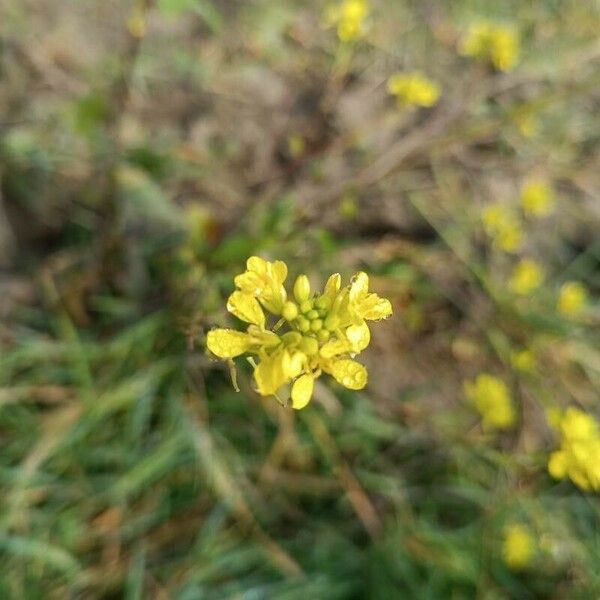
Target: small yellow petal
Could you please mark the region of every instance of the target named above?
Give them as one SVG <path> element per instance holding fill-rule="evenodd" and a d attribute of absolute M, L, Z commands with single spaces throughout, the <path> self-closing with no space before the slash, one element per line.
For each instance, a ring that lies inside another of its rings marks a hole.
<path fill-rule="evenodd" d="M 247 351 L 251 345 L 250 337 L 245 333 L 229 329 L 216 329 L 208 332 L 207 337 L 207 347 L 212 353 L 221 358 L 229 359 L 240 355 Z"/>
<path fill-rule="evenodd" d="M 376 293 L 366 295 L 368 296 L 360 303 L 359 310 L 360 315 L 363 319 L 370 320 L 378 320 L 385 319 L 393 314 L 392 306 L 389 300 L 379 297 Z"/>
<path fill-rule="evenodd" d="M 331 374 L 339 383 L 349 389 L 358 390 L 364 388 L 367 382 L 368 375 L 365 367 L 356 361 L 349 359 L 336 360 L 331 364 L 325 370 Z"/>
<path fill-rule="evenodd" d="M 323 358 L 328 359 L 332 358 L 341 354 L 348 353 L 351 349 L 349 342 L 346 340 L 335 339 L 328 342 L 322 346 L 319 353 Z"/>
<path fill-rule="evenodd" d="M 254 296 L 240 291 L 235 291 L 230 296 L 227 303 L 227 310 L 243 321 L 257 325 L 263 329 L 265 325 L 265 315 L 259 303 Z"/>
<path fill-rule="evenodd" d="M 272 269 L 273 277 L 279 285 L 283 284 L 287 277 L 288 269 L 286 263 L 282 261 L 275 261 L 272 265 Z"/>
<path fill-rule="evenodd" d="M 254 376 L 260 394 L 266 396 L 276 393 L 278 389 L 288 381 L 287 369 L 290 359 L 289 353 L 286 350 L 274 353 L 271 357 L 267 356 L 263 357 L 255 369 Z"/>
<path fill-rule="evenodd" d="M 248 258 L 246 264 L 248 270 L 259 274 L 263 274 L 267 272 L 267 268 L 268 262 L 261 258 L 257 256 L 253 256 Z"/>
<path fill-rule="evenodd" d="M 369 345 L 370 339 L 370 332 L 367 325 L 364 321 L 359 325 L 352 325 L 346 329 L 345 334 L 351 345 L 352 352 L 359 352 L 365 349 Z"/>
<path fill-rule="evenodd" d="M 309 402 L 312 396 L 314 384 L 314 379 L 312 375 L 304 374 L 297 378 L 292 387 L 291 393 L 292 405 L 293 408 L 298 410 L 304 408 Z"/>
<path fill-rule="evenodd" d="M 325 285 L 324 291 L 324 295 L 330 297 L 332 301 L 335 297 L 341 286 L 341 276 L 338 272 L 330 276 L 327 281 Z"/>
<path fill-rule="evenodd" d="M 366 297 L 368 292 L 369 280 L 368 275 L 364 272 L 357 272 L 352 279 L 349 292 L 349 298 L 351 303 L 358 302 Z"/>

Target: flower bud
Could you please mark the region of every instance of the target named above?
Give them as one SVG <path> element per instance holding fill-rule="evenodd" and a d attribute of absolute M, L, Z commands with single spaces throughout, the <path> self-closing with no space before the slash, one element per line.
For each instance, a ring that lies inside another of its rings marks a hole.
<path fill-rule="evenodd" d="M 330 331 L 326 329 L 322 328 L 317 332 L 317 338 L 319 342 L 326 342 L 330 337 Z"/>
<path fill-rule="evenodd" d="M 307 275 L 299 275 L 296 279 L 293 289 L 294 296 L 297 302 L 301 304 L 309 298 L 310 294 L 310 284 Z"/>
<path fill-rule="evenodd" d="M 302 332 L 308 332 L 310 328 L 310 322 L 305 317 L 301 316 L 296 320 L 298 330 Z"/>
<path fill-rule="evenodd" d="M 316 332 L 317 332 L 322 329 L 323 325 L 323 321 L 320 319 L 316 319 L 311 322 L 310 327 L 311 331 Z"/>
<path fill-rule="evenodd" d="M 295 303 L 291 301 L 287 301 L 283 306 L 281 315 L 288 321 L 293 321 L 298 315 L 298 307 Z"/>

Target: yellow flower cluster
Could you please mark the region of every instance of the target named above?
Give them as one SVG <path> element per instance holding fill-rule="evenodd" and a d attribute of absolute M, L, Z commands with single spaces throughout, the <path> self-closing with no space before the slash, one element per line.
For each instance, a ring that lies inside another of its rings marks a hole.
<path fill-rule="evenodd" d="M 551 213 L 554 207 L 554 197 L 551 189 L 547 182 L 539 179 L 531 179 L 524 183 L 521 192 L 521 205 L 524 213 L 529 216 L 536 217 L 541 217 L 546 216 Z"/>
<path fill-rule="evenodd" d="M 533 292 L 541 285 L 544 279 L 544 273 L 541 267 L 537 262 L 530 259 L 523 259 L 516 264 L 509 280 L 509 287 L 514 294 L 525 296 L 529 295 Z"/>
<path fill-rule="evenodd" d="M 519 55 L 519 42 L 516 32 L 511 28 L 486 22 L 480 22 L 472 25 L 463 39 L 460 48 L 460 54 L 480 60 L 489 60 L 495 68 L 501 71 L 509 71 L 516 65 Z"/>
<path fill-rule="evenodd" d="M 414 106 L 431 107 L 438 101 L 440 94 L 440 90 L 438 84 L 430 80 L 418 72 L 413 72 L 409 73 L 397 73 L 392 75 L 387 82 L 387 88 L 388 92 L 396 97 L 398 102 L 399 106 L 413 105 Z"/>
<path fill-rule="evenodd" d="M 505 383 L 496 377 L 488 374 L 479 374 L 474 382 L 467 381 L 464 385 L 465 395 L 482 417 L 482 424 L 485 430 L 502 429 L 508 429 L 514 424 L 516 417 L 510 393 Z"/>
<path fill-rule="evenodd" d="M 568 477 L 576 485 L 583 490 L 588 491 L 592 490 L 600 491 L 600 429 L 596 420 L 587 414 L 575 408 L 571 407 L 566 410 L 559 420 L 558 427 L 560 434 L 560 448 L 549 456 L 548 471 L 555 479 L 564 479 Z"/>
<path fill-rule="evenodd" d="M 519 220 L 509 208 L 498 204 L 494 204 L 484 208 L 481 215 L 483 226 L 486 233 L 492 240 L 494 247 L 505 252 L 512 253 L 517 252 L 520 248 L 523 242 L 523 231 Z"/>
<path fill-rule="evenodd" d="M 325 22 L 328 27 L 336 27 L 338 38 L 343 42 L 349 42 L 354 41 L 364 36 L 367 30 L 366 24 L 369 13 L 369 7 L 366 0 L 343 0 L 343 1 L 328 8 L 325 14 Z"/>
<path fill-rule="evenodd" d="M 588 295 L 587 289 L 581 282 L 571 281 L 565 283 L 561 286 L 557 303 L 558 312 L 567 317 L 577 317 L 583 310 L 587 301 Z"/>
<path fill-rule="evenodd" d="M 535 552 L 535 545 L 534 540 L 529 530 L 524 525 L 518 524 L 511 524 L 505 529 L 503 548 L 503 555 L 504 561 L 509 568 L 515 570 L 521 570 L 528 566 L 531 562 Z"/>
<path fill-rule="evenodd" d="M 249 325 L 245 332 L 229 329 L 215 329 L 207 333 L 207 348 L 221 359 L 232 359 L 245 353 L 255 355 L 259 362 L 252 359 L 257 390 L 262 395 L 276 395 L 279 389 L 291 382 L 291 397 L 293 409 L 302 409 L 311 399 L 315 379 L 324 371 L 348 389 L 361 390 L 367 383 L 367 372 L 365 367 L 351 358 L 366 348 L 370 341 L 370 332 L 366 321 L 383 319 L 393 314 L 390 301 L 368 291 L 369 279 L 366 273 L 360 272 L 353 277 L 349 285 L 342 287 L 340 274 L 330 276 L 322 292 L 312 295 L 307 275 L 298 275 L 293 286 L 293 300 L 289 299 L 284 284 L 288 273 L 287 265 L 281 261 L 269 262 L 253 255 L 247 262 L 247 270 L 234 278 L 236 289 L 227 301 L 227 310 Z M 264 310 L 280 318 L 269 328 Z"/>

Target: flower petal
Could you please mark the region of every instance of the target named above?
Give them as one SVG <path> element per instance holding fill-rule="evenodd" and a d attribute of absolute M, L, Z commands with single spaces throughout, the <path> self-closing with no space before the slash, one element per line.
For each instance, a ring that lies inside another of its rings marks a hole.
<path fill-rule="evenodd" d="M 248 271 L 254 272 L 258 274 L 263 274 L 267 272 L 268 265 L 269 263 L 263 259 L 257 256 L 253 256 L 248 258 L 246 264 Z"/>
<path fill-rule="evenodd" d="M 347 340 L 334 339 L 324 344 L 321 348 L 319 353 L 322 358 L 328 359 L 332 358 L 341 354 L 351 351 L 351 346 Z"/>
<path fill-rule="evenodd" d="M 330 276 L 327 281 L 324 288 L 324 295 L 328 297 L 333 301 L 341 287 L 341 276 L 338 272 Z"/>
<path fill-rule="evenodd" d="M 208 332 L 207 337 L 207 348 L 218 357 L 226 359 L 233 358 L 242 354 L 248 350 L 252 344 L 250 338 L 246 333 L 228 329 L 216 329 Z"/>
<path fill-rule="evenodd" d="M 351 303 L 359 302 L 366 297 L 368 292 L 369 280 L 368 275 L 364 272 L 359 272 L 354 275 L 351 282 L 349 293 L 349 298 Z"/>
<path fill-rule="evenodd" d="M 392 306 L 389 300 L 379 297 L 376 293 L 371 293 L 361 302 L 358 308 L 358 312 L 363 319 L 370 320 L 380 320 L 392 315 Z"/>
<path fill-rule="evenodd" d="M 288 269 L 286 263 L 282 261 L 276 261 L 271 264 L 272 274 L 273 278 L 278 285 L 282 285 L 287 277 Z"/>
<path fill-rule="evenodd" d="M 277 390 L 291 379 L 295 378 L 302 371 L 306 358 L 302 352 L 296 352 L 293 355 L 286 349 L 276 351 L 273 355 L 263 357 L 254 372 L 254 377 L 257 384 L 258 390 L 261 395 L 269 395 L 274 394 Z"/>
<path fill-rule="evenodd" d="M 332 362 L 325 370 L 333 376 L 340 384 L 349 389 L 358 390 L 364 388 L 367 382 L 368 376 L 366 368 L 356 361 L 349 359 L 343 359 Z"/>
<path fill-rule="evenodd" d="M 314 385 L 314 379 L 312 375 L 304 374 L 297 378 L 294 383 L 291 391 L 292 407 L 297 410 L 304 408 L 309 402 L 312 396 Z"/>
<path fill-rule="evenodd" d="M 227 310 L 243 321 L 257 325 L 262 329 L 265 325 L 265 316 L 259 302 L 252 295 L 239 291 L 235 291 L 230 296 L 227 303 Z"/>
<path fill-rule="evenodd" d="M 346 329 L 345 334 L 351 346 L 352 352 L 359 352 L 365 349 L 369 345 L 370 339 L 370 332 L 367 325 L 364 321 L 359 325 L 351 325 Z"/>

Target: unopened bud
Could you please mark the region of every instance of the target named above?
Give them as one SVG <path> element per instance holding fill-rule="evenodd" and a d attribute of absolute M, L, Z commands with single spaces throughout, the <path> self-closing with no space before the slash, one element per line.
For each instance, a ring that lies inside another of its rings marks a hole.
<path fill-rule="evenodd" d="M 299 275 L 296 279 L 293 289 L 294 296 L 297 302 L 301 304 L 305 301 L 307 301 L 310 295 L 310 283 L 306 275 Z"/>

